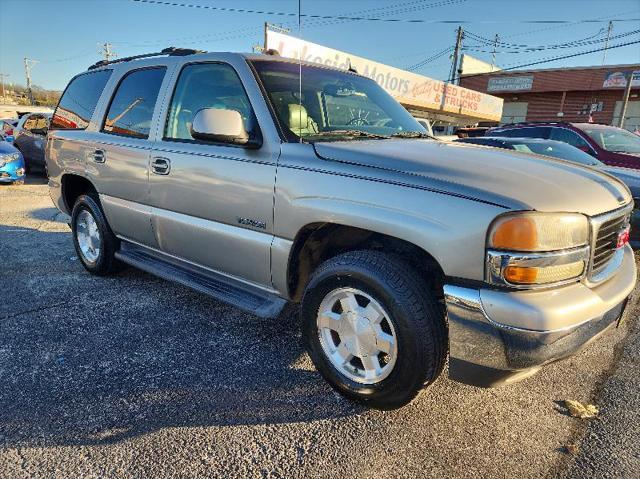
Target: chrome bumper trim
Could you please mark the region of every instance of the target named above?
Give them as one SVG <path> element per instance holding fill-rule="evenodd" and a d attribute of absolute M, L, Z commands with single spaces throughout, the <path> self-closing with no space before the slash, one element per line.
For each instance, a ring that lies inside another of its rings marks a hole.
<path fill-rule="evenodd" d="M 545 364 L 572 355 L 601 334 L 619 319 L 625 308 L 626 300 L 621 302 L 600 316 L 582 323 L 556 330 L 536 331 L 509 326 L 492 321 L 488 316 L 482 304 L 479 290 L 450 285 L 445 285 L 444 289 L 449 327 L 450 353 L 449 375 L 451 379 L 482 387 L 494 386 L 528 376 Z"/>

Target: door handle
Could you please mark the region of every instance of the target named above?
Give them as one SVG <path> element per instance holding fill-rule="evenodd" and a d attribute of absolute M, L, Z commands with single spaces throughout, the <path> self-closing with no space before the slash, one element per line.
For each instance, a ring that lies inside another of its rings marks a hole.
<path fill-rule="evenodd" d="M 152 173 L 160 175 L 168 175 L 170 171 L 171 164 L 169 159 L 161 157 L 156 157 L 152 159 L 151 165 Z"/>
<path fill-rule="evenodd" d="M 105 163 L 106 159 L 105 151 L 98 149 L 92 153 L 92 157 L 95 163 Z"/>

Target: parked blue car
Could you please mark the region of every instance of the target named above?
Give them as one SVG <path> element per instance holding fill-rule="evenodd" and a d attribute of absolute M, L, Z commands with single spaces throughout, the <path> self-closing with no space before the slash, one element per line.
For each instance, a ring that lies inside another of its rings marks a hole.
<path fill-rule="evenodd" d="M 0 137 L 0 183 L 20 183 L 24 182 L 25 174 L 25 164 L 23 156 L 18 149 L 11 144 Z"/>

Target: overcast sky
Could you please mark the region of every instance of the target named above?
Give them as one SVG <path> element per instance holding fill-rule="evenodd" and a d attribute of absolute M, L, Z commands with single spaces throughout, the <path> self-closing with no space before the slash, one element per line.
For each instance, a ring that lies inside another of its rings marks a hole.
<path fill-rule="evenodd" d="M 436 23 L 443 20 L 466 21 L 463 26 L 469 33 L 463 44 L 474 50 L 466 52 L 491 62 L 491 46 L 485 46 L 473 36 L 493 39 L 496 32 L 507 45 L 498 46 L 497 65 L 511 66 L 602 47 L 608 20 L 625 20 L 614 23 L 612 36 L 623 35 L 611 41 L 611 45 L 640 40 L 640 34 L 631 32 L 640 29 L 640 0 L 302 0 L 302 14 L 330 16 L 374 16 L 381 19 L 402 21 L 348 21 L 302 18 L 302 36 L 307 40 L 403 68 L 417 64 L 454 45 L 456 24 Z M 63 89 L 69 78 L 99 59 L 98 43 L 110 42 L 119 57 L 155 51 L 168 46 L 180 46 L 211 51 L 251 51 L 252 46 L 263 43 L 263 25 L 265 21 L 288 25 L 297 36 L 297 18 L 286 14 L 297 13 L 298 0 L 219 0 L 167 0 L 165 2 L 275 12 L 270 14 L 237 12 L 136 2 L 132 0 L 0 0 L 0 73 L 9 74 L 4 82 L 25 84 L 23 56 L 40 61 L 32 69 L 33 83 L 49 89 Z M 637 44 L 608 51 L 606 59 L 607 64 L 640 63 L 640 46 Z M 451 61 L 447 53 L 421 66 L 416 72 L 438 79 L 447 79 Z M 602 64 L 602 52 L 546 64 L 539 68 Z M 556 45 L 586 39 L 592 43 L 561 48 Z M 573 22 L 565 24 L 531 23 L 548 20 Z M 575 23 L 594 19 L 605 20 L 601 23 Z M 421 19 L 427 23 L 411 23 L 409 19 Z"/>

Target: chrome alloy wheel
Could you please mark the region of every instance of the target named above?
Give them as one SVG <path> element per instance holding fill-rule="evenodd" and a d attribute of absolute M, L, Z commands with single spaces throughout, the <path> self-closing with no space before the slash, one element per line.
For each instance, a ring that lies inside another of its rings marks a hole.
<path fill-rule="evenodd" d="M 392 371 L 397 358 L 397 341 L 395 331 L 389 316 L 380 304 L 366 293 L 354 288 L 341 288 L 328 293 L 320 305 L 317 317 L 317 326 L 320 343 L 325 355 L 338 371 L 355 382 L 371 385 L 384 380 Z"/>
<path fill-rule="evenodd" d="M 96 222 L 92 214 L 88 211 L 83 209 L 78 215 L 76 222 L 76 237 L 82 255 L 85 260 L 90 263 L 95 263 L 99 257 L 102 245 L 102 238 Z"/>

